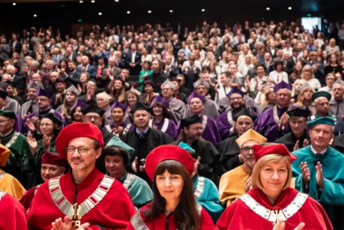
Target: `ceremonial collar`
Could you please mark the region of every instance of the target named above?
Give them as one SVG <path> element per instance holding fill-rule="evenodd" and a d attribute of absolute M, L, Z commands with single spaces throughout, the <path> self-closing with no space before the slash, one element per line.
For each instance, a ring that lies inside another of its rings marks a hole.
<path fill-rule="evenodd" d="M 94 168 L 90 173 L 90 174 L 86 176 L 86 177 L 81 183 L 77 184 L 76 185 L 73 181 L 72 172 L 72 168 L 70 171 L 67 175 L 66 181 L 68 182 L 66 183 L 74 184 L 72 185 L 76 186 L 77 191 L 82 191 L 80 190 L 88 189 L 91 185 L 93 183 L 97 181 L 98 177 L 101 178 L 102 178 L 105 176 L 97 170 L 95 166 Z"/>
<path fill-rule="evenodd" d="M 4 135 L 1 135 L 2 138 L 5 138 L 11 135 L 14 130 L 12 128 L 11 131 Z"/>
<path fill-rule="evenodd" d="M 125 169 L 125 172 L 123 176 L 118 179 L 118 181 L 120 181 L 123 185 L 123 183 L 125 180 L 127 176 L 127 172 Z"/>
<path fill-rule="evenodd" d="M 252 171 L 250 168 L 249 169 L 245 163 L 244 162 L 241 166 L 243 170 L 247 175 L 251 175 Z"/>
<path fill-rule="evenodd" d="M 321 155 L 327 152 L 327 148 L 326 148 L 323 150 L 319 152 L 316 151 L 312 146 L 313 145 L 310 145 L 311 151 L 315 154 L 321 154 Z"/>
<path fill-rule="evenodd" d="M 257 188 L 259 196 L 261 197 L 262 201 L 263 201 L 261 205 L 269 209 L 276 210 L 280 210 L 284 208 L 283 204 L 285 201 L 287 192 L 285 191 L 288 189 L 282 191 L 278 198 L 276 199 L 274 204 L 272 204 L 270 200 L 268 198 L 263 191 Z"/>

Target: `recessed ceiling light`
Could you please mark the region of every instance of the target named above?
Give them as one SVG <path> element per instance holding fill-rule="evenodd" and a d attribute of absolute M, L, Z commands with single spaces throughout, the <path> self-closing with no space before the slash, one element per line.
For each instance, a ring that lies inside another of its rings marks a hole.
<path fill-rule="evenodd" d="M 92 0 L 91 3 L 95 3 L 95 0 Z"/>
<path fill-rule="evenodd" d="M 119 2 L 119 0 L 115 0 L 115 2 Z"/>
<path fill-rule="evenodd" d="M 33 17 L 37 17 L 37 14 L 34 14 Z"/>
<path fill-rule="evenodd" d="M 13 6 L 16 6 L 16 3 L 13 3 Z"/>
<path fill-rule="evenodd" d="M 168 11 L 171 13 L 173 13 L 173 10 Z"/>
<path fill-rule="evenodd" d="M 292 10 L 292 7 L 288 7 L 288 10 Z"/>
<path fill-rule="evenodd" d="M 79 1 L 79 3 L 83 3 L 83 1 L 81 1 L 83 0 Z"/>
<path fill-rule="evenodd" d="M 101 16 L 102 14 L 102 12 L 100 12 L 97 14 Z"/>
<path fill-rule="evenodd" d="M 130 11 L 127 11 L 127 14 L 130 14 Z"/>
<path fill-rule="evenodd" d="M 266 10 L 270 10 L 269 6 L 268 8 L 267 6 Z"/>
<path fill-rule="evenodd" d="M 203 12 L 205 12 L 205 9 L 200 10 Z"/>
<path fill-rule="evenodd" d="M 153 12 L 150 10 L 148 10 L 149 15 L 151 13 Z"/>

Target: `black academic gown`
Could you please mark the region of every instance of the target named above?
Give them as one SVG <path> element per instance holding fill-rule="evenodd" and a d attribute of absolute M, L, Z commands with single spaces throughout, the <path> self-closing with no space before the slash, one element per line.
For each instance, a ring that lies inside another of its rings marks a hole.
<path fill-rule="evenodd" d="M 217 185 L 218 185 L 218 176 L 220 172 L 218 165 L 219 154 L 215 147 L 210 142 L 203 140 L 201 141 L 194 141 L 191 146 L 195 151 L 197 155 L 197 156 L 201 157 L 200 163 L 198 167 L 198 175 L 201 176 L 205 177 L 211 180 Z M 178 145 L 179 145 L 180 141 L 176 141 L 171 144 Z"/>
<path fill-rule="evenodd" d="M 332 147 L 343 154 L 344 154 L 344 134 L 337 136 L 334 137 L 334 140 L 332 144 Z"/>
<path fill-rule="evenodd" d="M 239 161 L 239 159 L 240 149 L 235 140 L 239 137 L 238 134 L 234 134 L 234 135 L 224 140 L 218 144 L 217 143 L 216 147 L 220 155 L 219 162 L 220 160 L 221 168 L 221 175 L 243 164 Z"/>
<path fill-rule="evenodd" d="M 310 144 L 310 138 L 307 131 L 305 129 L 305 131 L 301 138 L 299 139 L 291 132 L 287 134 L 276 140 L 276 143 L 284 144 L 287 148 L 290 151 L 288 152 L 293 152 L 294 150 L 295 145 L 298 140 L 299 140 L 299 149 L 304 148 L 303 143 L 306 138 L 309 142 Z"/>
<path fill-rule="evenodd" d="M 136 156 L 138 159 L 139 165 L 142 165 L 141 160 L 146 158 L 149 153 L 155 148 L 159 146 L 169 144 L 173 142 L 173 138 L 167 134 L 164 133 L 159 130 L 148 128 L 148 130 L 144 136 L 144 138 L 140 138 L 135 129 L 132 131 L 127 133 L 122 137 L 122 141 L 130 146 L 135 149 L 134 154 L 129 161 L 129 163 L 126 168 L 129 173 L 134 173 L 131 166 Z M 151 182 L 146 173 L 139 170 L 138 169 L 136 175 L 140 177 L 146 181 L 151 185 Z"/>

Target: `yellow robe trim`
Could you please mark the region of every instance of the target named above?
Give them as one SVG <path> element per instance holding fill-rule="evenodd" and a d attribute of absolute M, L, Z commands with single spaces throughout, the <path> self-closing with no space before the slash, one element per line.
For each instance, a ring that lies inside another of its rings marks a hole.
<path fill-rule="evenodd" d="M 0 190 L 4 191 L 18 200 L 19 200 L 23 197 L 26 192 L 25 188 L 24 188 L 18 180 L 11 175 L 7 173 L 6 172 L 0 180 Z M 0 168 L 0 173 L 3 173 L 4 171 L 3 172 Z"/>
<path fill-rule="evenodd" d="M 239 197 L 245 194 L 245 187 L 247 179 L 249 178 L 251 174 L 251 170 L 244 164 L 222 175 L 219 186 L 219 195 L 221 203 L 223 204 L 227 203 L 227 207 L 232 203 Z"/>

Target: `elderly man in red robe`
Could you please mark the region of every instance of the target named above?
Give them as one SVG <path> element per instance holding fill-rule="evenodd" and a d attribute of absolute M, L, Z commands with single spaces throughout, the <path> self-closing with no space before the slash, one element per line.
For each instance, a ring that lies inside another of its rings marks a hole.
<path fill-rule="evenodd" d="M 60 156 L 67 159 L 72 170 L 61 177 L 56 177 L 51 179 L 40 186 L 31 204 L 27 219 L 28 223 L 29 229 L 40 229 L 67 230 L 71 229 L 86 230 L 115 230 L 125 229 L 130 220 L 130 217 L 135 214 L 135 208 L 129 194 L 120 182 L 99 172 L 95 167 L 96 159 L 100 157 L 102 149 L 104 145 L 102 134 L 98 127 L 90 123 L 80 123 L 76 122 L 68 126 L 62 130 L 56 140 L 56 149 Z"/>

